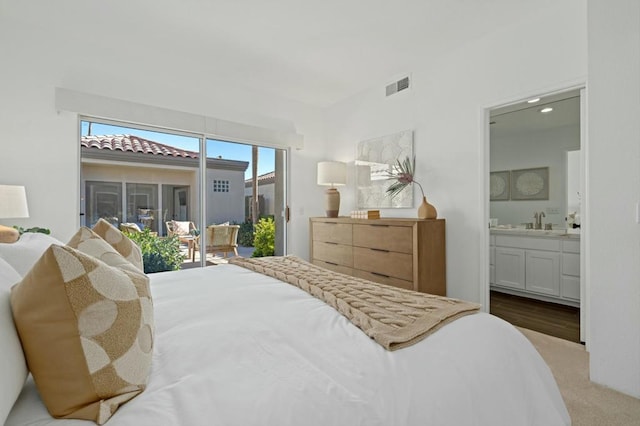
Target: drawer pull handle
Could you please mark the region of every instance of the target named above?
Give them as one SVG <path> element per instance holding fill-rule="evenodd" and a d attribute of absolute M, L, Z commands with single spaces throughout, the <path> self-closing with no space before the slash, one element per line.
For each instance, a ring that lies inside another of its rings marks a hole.
<path fill-rule="evenodd" d="M 373 275 L 374 275 L 385 278 L 390 278 L 390 276 L 388 275 L 383 274 L 375 272 L 369 272 Z"/>
<path fill-rule="evenodd" d="M 333 262 L 325 261 L 325 263 L 335 266 L 338 266 L 338 264 Z"/>
<path fill-rule="evenodd" d="M 325 242 L 327 244 L 334 245 L 338 245 L 338 243 L 334 242 L 327 242 L 329 241 Z"/>
<path fill-rule="evenodd" d="M 389 250 L 384 249 L 372 248 L 369 250 L 375 251 L 387 253 L 389 253 Z"/>
<path fill-rule="evenodd" d="M 391 225 L 381 224 L 372 224 L 368 226 L 379 227 L 388 227 Z"/>

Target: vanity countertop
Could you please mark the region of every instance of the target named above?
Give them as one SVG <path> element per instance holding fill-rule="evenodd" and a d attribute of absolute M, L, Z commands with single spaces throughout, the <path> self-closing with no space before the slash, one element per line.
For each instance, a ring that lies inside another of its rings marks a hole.
<path fill-rule="evenodd" d="M 512 227 L 514 228 L 500 227 L 494 227 L 490 228 L 490 235 L 513 235 L 550 238 L 555 238 L 580 239 L 580 229 L 568 229 L 546 230 L 540 230 L 520 228 Z"/>

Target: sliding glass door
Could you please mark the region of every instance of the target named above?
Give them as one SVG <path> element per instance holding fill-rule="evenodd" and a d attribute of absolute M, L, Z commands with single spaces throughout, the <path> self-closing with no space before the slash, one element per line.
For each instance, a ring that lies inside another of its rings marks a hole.
<path fill-rule="evenodd" d="M 285 178 L 286 151 L 211 139 L 204 139 L 204 135 L 187 134 L 159 129 L 138 127 L 86 118 L 81 120 L 81 223 L 92 227 L 101 217 L 116 226 L 149 231 L 159 238 L 167 237 L 174 221 L 188 224 L 191 236 L 180 238 L 181 249 L 184 253 L 183 267 L 221 263 L 229 253 L 215 251 L 207 241 L 207 228 L 213 225 L 232 225 L 239 230 L 236 236 L 239 256 L 252 256 L 256 251 L 253 243 L 255 231 L 266 233 L 273 241 L 272 247 L 259 247 L 258 255 L 285 254 Z M 205 151 L 205 161 L 200 158 Z M 255 215 L 251 206 L 257 207 Z"/>

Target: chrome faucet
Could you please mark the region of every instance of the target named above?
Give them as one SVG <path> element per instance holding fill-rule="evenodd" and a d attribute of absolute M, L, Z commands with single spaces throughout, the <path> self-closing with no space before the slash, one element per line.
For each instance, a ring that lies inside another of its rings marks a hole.
<path fill-rule="evenodd" d="M 546 217 L 545 213 L 543 212 L 534 212 L 534 216 L 535 222 L 534 229 L 538 230 L 542 229 L 542 217 Z"/>

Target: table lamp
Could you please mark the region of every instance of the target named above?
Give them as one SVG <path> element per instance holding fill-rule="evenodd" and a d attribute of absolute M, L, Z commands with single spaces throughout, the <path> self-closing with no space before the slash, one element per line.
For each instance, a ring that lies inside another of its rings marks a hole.
<path fill-rule="evenodd" d="M 319 162 L 317 166 L 317 185 L 330 186 L 325 192 L 325 209 L 327 217 L 338 217 L 340 201 L 340 194 L 335 187 L 336 186 L 346 185 L 346 163 L 333 161 L 329 161 L 325 162 Z"/>
<path fill-rule="evenodd" d="M 24 186 L 8 185 L 0 185 L 0 219 L 19 218 L 25 218 L 29 217 L 25 188 Z M 18 230 L 6 226 L 0 225 L 0 243 L 13 243 L 19 239 L 19 234 Z"/>

